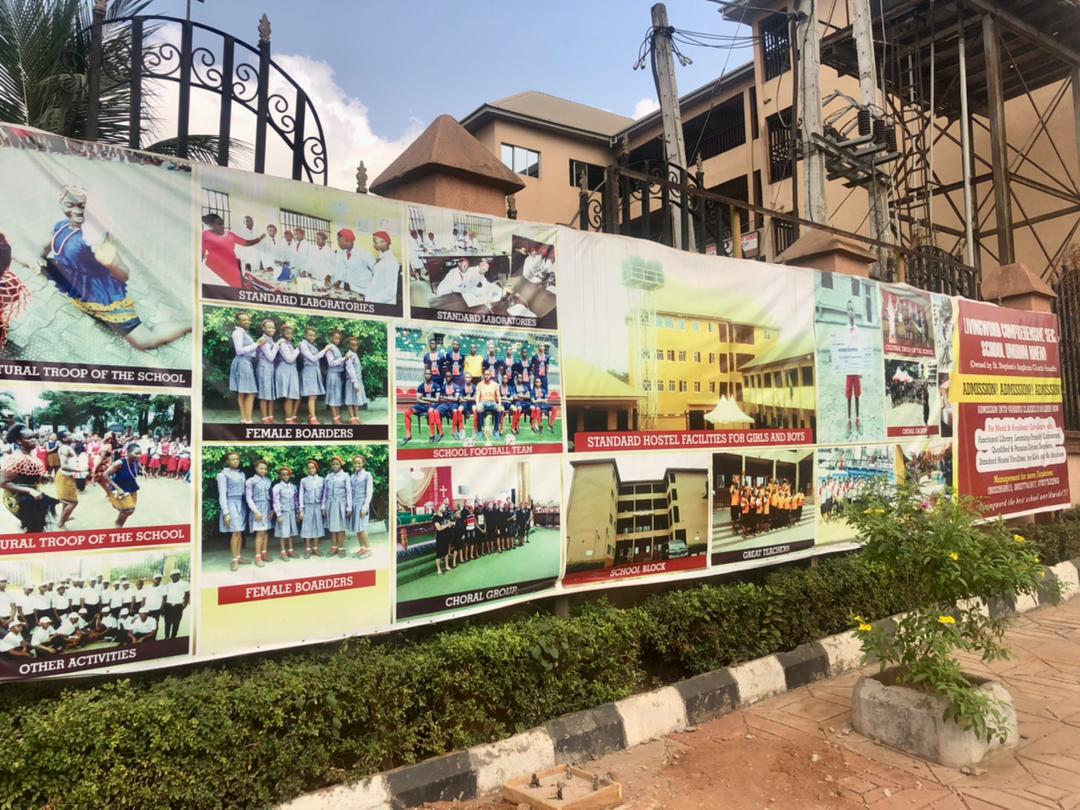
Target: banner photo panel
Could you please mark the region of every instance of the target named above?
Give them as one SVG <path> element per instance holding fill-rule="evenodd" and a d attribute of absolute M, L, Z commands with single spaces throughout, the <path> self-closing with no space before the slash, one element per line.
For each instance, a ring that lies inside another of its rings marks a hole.
<path fill-rule="evenodd" d="M 201 475 L 202 520 L 200 653 L 215 655 L 267 646 L 273 647 L 371 632 L 389 627 L 391 551 L 389 524 L 388 453 L 384 445 L 348 444 L 321 444 L 317 446 L 289 445 L 204 446 Z"/>
<path fill-rule="evenodd" d="M 128 386 L 189 387 L 192 380 L 194 279 L 191 263 L 195 248 L 194 231 L 188 219 L 193 184 L 190 166 L 164 157 L 152 158 L 101 144 L 86 144 L 43 133 L 0 125 L 0 171 L 6 190 L 0 201 L 0 377 L 35 382 L 45 385 L 69 382 Z"/>
<path fill-rule="evenodd" d="M 943 439 L 917 438 L 900 444 L 897 460 L 897 479 L 917 483 L 924 498 L 930 503 L 942 496 L 947 488 L 954 487 L 954 446 L 952 441 Z M 970 495 L 970 492 L 960 489 L 961 494 Z"/>
<path fill-rule="evenodd" d="M 813 548 L 815 543 L 814 462 L 813 447 L 714 453 L 712 457 L 713 479 L 713 525 L 711 560 L 713 566 L 773 558 Z"/>
<path fill-rule="evenodd" d="M 881 441 L 885 439 L 885 383 L 882 377 L 883 357 L 878 285 L 866 279 L 828 273 L 816 273 L 815 278 L 815 324 L 818 388 L 824 394 L 818 398 L 817 442 Z"/>
<path fill-rule="evenodd" d="M 560 460 L 554 456 L 526 458 L 509 457 L 398 462 L 396 469 L 397 531 L 397 621 L 401 621 L 478 608 L 523 595 L 537 595 L 554 588 L 561 570 L 561 487 Z"/>
<path fill-rule="evenodd" d="M 1071 503 L 1065 445 L 1058 322 L 1054 314 L 1020 311 L 964 300 L 959 301 L 958 364 L 950 392 L 958 410 L 959 491 L 980 499 L 988 516 L 1007 516 L 1056 508 Z"/>
<path fill-rule="evenodd" d="M 567 499 L 566 566 L 562 585 L 567 588 L 598 583 L 614 584 L 675 573 L 706 569 L 709 543 L 709 455 L 704 453 L 681 454 L 653 453 L 602 457 L 576 457 L 570 461 Z"/>
<path fill-rule="evenodd" d="M 405 255 L 401 237 L 401 207 L 390 200 L 212 166 L 199 168 L 200 283 L 203 298 L 356 315 L 402 316 L 401 269 Z"/>
<path fill-rule="evenodd" d="M 813 444 L 816 415 L 814 376 L 814 274 L 809 271 L 675 251 L 643 240 L 562 230 L 559 243 L 564 266 L 562 336 L 568 444 L 575 451 L 641 450 Z"/>
<path fill-rule="evenodd" d="M 19 557 L 0 556 L 0 608 L 6 605 L 14 610 L 0 641 L 0 682 L 77 673 L 135 671 L 140 665 L 156 659 L 175 658 L 182 664 L 190 655 L 193 624 L 191 600 L 191 551 L 185 546 L 163 548 L 47 554 Z"/>
<path fill-rule="evenodd" d="M 202 336 L 203 366 L 202 437 L 209 441 L 274 441 L 339 442 L 387 439 L 389 411 L 387 341 L 387 325 L 380 321 L 303 312 L 204 305 Z"/>
<path fill-rule="evenodd" d="M 402 459 L 441 458 L 562 453 L 562 389 L 557 337 L 544 333 L 474 330 L 434 325 L 424 328 L 397 328 L 396 333 L 395 377 L 397 458 Z"/>
<path fill-rule="evenodd" d="M 816 458 L 816 502 L 817 512 L 816 545 L 820 549 L 856 542 L 856 534 L 846 519 L 851 510 L 861 510 L 863 496 L 869 488 L 882 484 L 893 484 L 896 480 L 896 446 L 890 444 L 818 447 Z"/>
<path fill-rule="evenodd" d="M 5 509 L 0 512 L 0 554 L 42 554 L 57 550 L 80 551 L 154 546 L 190 542 L 194 498 L 188 476 L 191 464 L 191 404 L 188 396 L 105 393 L 66 389 L 44 390 L 37 386 L 21 385 L 6 392 L 9 403 L 22 420 L 7 428 L 0 464 L 0 481 Z"/>
<path fill-rule="evenodd" d="M 413 318 L 453 323 L 555 330 L 557 324 L 556 257 L 555 226 L 539 225 L 420 205 L 408 205 L 410 310 Z"/>

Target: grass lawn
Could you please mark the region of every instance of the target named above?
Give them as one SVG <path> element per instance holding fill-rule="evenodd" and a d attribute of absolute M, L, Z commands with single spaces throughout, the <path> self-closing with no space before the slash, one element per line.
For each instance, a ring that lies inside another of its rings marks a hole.
<path fill-rule="evenodd" d="M 516 444 L 553 444 L 562 442 L 562 421 L 561 416 L 555 420 L 553 433 L 545 421 L 542 433 L 538 434 L 533 432 L 527 419 L 523 417 L 519 427 L 520 433 L 515 436 Z M 428 428 L 426 416 L 419 416 L 413 419 L 413 438 L 408 447 L 422 447 L 428 445 Z M 443 421 L 444 439 L 438 443 L 440 447 L 463 447 L 466 443 L 451 436 L 451 426 L 449 422 Z M 404 414 L 399 412 L 397 416 L 397 441 L 399 447 L 405 437 Z M 467 419 L 466 424 L 466 435 L 472 437 L 472 419 Z M 492 443 L 504 443 L 508 431 L 503 434 L 500 440 L 492 439 Z M 474 444 L 483 444 L 487 439 L 482 435 L 475 440 Z M 508 428 L 509 422 L 508 417 L 504 421 Z"/>

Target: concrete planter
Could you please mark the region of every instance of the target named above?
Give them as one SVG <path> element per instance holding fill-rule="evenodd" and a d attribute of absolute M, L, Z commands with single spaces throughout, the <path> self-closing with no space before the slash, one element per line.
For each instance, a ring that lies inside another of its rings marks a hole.
<path fill-rule="evenodd" d="M 962 728 L 955 722 L 942 719 L 948 703 L 945 699 L 905 686 L 895 685 L 896 668 L 860 678 L 854 687 L 852 712 L 854 729 L 863 735 L 912 755 L 953 768 L 977 766 L 990 751 L 1015 747 L 1018 742 L 1016 715 L 1010 695 L 1001 683 L 969 676 L 979 689 L 1003 706 L 1009 730 L 1006 742 L 1002 744 L 995 738 L 989 742 Z"/>

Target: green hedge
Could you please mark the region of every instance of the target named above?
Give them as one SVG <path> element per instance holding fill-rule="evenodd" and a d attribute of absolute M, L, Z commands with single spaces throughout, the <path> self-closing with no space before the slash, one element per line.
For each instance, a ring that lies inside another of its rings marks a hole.
<path fill-rule="evenodd" d="M 565 620 L 542 614 L 483 624 L 483 619 L 376 639 L 362 639 L 277 655 L 233 660 L 169 675 L 154 675 L 75 686 L 51 683 L 2 687 L 0 714 L 7 744 L 0 760 L 0 807 L 90 808 L 172 806 L 194 808 L 267 806 L 314 788 L 510 735 L 559 715 L 619 699 L 655 685 L 777 651 L 847 629 L 853 614 L 876 619 L 919 604 L 919 584 L 851 555 L 823 560 L 816 568 L 792 567 L 755 575 L 749 583 L 693 587 L 651 596 L 638 606 L 620 610 L 603 601 L 587 603 Z M 1025 532 L 1050 564 L 1080 553 L 1080 522 L 1069 520 Z"/>

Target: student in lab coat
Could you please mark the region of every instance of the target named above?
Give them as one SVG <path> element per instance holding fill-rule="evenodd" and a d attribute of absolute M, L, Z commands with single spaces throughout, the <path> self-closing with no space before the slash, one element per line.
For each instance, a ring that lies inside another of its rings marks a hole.
<path fill-rule="evenodd" d="M 372 278 L 365 294 L 365 301 L 373 303 L 386 304 L 396 304 L 400 266 L 396 257 L 390 251 L 391 239 L 387 231 L 378 231 L 373 234 L 373 246 L 376 256 L 372 272 Z"/>

